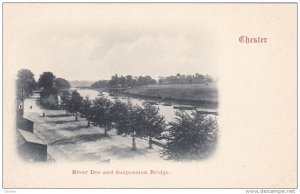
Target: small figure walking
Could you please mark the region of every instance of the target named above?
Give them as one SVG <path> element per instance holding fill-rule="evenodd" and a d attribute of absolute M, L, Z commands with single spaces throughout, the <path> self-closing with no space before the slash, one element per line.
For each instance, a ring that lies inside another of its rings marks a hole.
<path fill-rule="evenodd" d="M 45 113 L 43 111 L 43 117 L 45 117 Z"/>
<path fill-rule="evenodd" d="M 30 106 L 30 109 L 32 109 L 32 106 Z"/>

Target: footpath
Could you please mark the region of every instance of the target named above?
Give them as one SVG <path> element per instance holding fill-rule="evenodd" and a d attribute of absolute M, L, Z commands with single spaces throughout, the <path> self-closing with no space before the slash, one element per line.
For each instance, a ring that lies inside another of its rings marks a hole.
<path fill-rule="evenodd" d="M 34 122 L 34 133 L 48 145 L 48 152 L 55 161 L 86 161 L 97 162 L 110 161 L 111 163 L 117 160 L 144 161 L 148 162 L 151 161 L 159 161 L 163 160 L 160 153 L 162 148 L 153 144 L 153 149 L 148 149 L 148 140 L 138 138 L 136 139 L 137 151 L 131 151 L 132 141 L 130 136 L 124 137 L 116 134 L 114 129 L 108 132 L 108 136 L 104 136 L 104 129 L 93 125 L 87 128 L 87 122 L 84 118 L 78 117 L 78 121 L 75 121 L 75 116 L 70 115 L 66 115 L 64 110 L 48 110 L 41 107 L 38 100 L 39 94 L 34 94 L 33 96 L 25 100 L 24 105 L 24 116 Z M 44 112 L 45 117 L 42 116 Z"/>

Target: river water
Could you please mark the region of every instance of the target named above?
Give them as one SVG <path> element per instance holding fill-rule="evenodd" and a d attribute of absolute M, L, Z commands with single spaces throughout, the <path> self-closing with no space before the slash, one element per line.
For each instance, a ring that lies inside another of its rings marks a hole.
<path fill-rule="evenodd" d="M 161 104 L 164 104 L 159 102 L 159 104 L 153 106 L 158 106 L 159 108 L 160 114 L 164 116 L 166 121 L 168 122 L 173 121 L 176 117 L 175 112 L 177 110 L 172 107 L 175 105 L 179 105 L 177 104 L 172 103 L 172 106 L 165 106 Z M 98 97 L 99 93 L 99 91 L 90 89 L 76 89 L 79 94 L 83 97 L 84 97 L 88 96 L 90 99 L 94 99 Z M 128 101 L 128 100 L 134 105 L 136 104 L 141 105 L 145 100 L 143 99 L 131 97 L 128 97 L 124 95 L 119 95 L 118 98 L 121 101 L 127 103 Z M 102 94 L 112 101 L 115 101 L 114 97 L 110 96 L 109 95 L 107 92 L 102 92 Z M 191 112 L 190 110 L 186 110 L 186 112 L 190 113 Z"/>

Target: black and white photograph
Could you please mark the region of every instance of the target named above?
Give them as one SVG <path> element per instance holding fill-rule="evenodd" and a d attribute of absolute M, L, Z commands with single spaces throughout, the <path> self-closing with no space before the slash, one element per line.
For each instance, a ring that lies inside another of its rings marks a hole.
<path fill-rule="evenodd" d="M 102 20 L 86 21 L 71 21 L 63 18 L 58 21 L 49 17 L 43 24 L 38 17 L 25 25 L 24 30 L 18 35 L 20 52 L 16 62 L 22 67 L 16 73 L 16 120 L 17 148 L 20 155 L 23 159 L 30 162 L 39 161 L 51 162 L 68 161 L 81 161 L 110 162 L 116 160 L 144 161 L 159 160 L 179 161 L 202 160 L 210 156 L 217 147 L 218 131 L 218 108 L 217 67 L 214 40 L 214 36 L 202 27 L 197 26 L 185 28 L 160 21 L 147 25 L 137 25 L 138 21 L 108 22 Z M 98 6 L 94 6 L 95 15 L 100 17 L 100 13 L 96 12 Z M 26 49 L 27 45 L 31 45 L 31 49 Z"/>

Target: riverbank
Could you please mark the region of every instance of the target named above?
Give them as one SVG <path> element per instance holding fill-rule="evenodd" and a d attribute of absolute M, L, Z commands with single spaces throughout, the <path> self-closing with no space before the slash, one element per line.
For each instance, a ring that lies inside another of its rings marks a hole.
<path fill-rule="evenodd" d="M 218 94 L 216 85 L 213 83 L 208 84 L 176 84 L 154 85 L 142 86 L 134 88 L 129 89 L 122 92 L 121 93 L 134 97 L 145 98 L 162 101 L 166 102 L 170 102 L 179 104 L 183 104 L 208 108 L 215 109 L 218 107 Z"/>
<path fill-rule="evenodd" d="M 148 100 L 152 100 L 182 105 L 189 105 L 197 107 L 212 109 L 218 109 L 218 94 L 217 87 L 215 83 L 199 83 L 197 84 L 160 84 L 144 86 L 136 87 L 121 91 L 118 92 L 118 94 L 126 96 Z M 105 92 L 109 92 L 108 88 L 91 88 L 89 89 L 97 90 Z M 110 93 L 115 93 L 114 91 Z"/>
<path fill-rule="evenodd" d="M 100 163 L 104 161 L 127 160 L 143 161 L 160 160 L 164 160 L 159 156 L 162 148 L 154 145 L 152 149 L 148 149 L 148 141 L 138 138 L 136 139 L 137 147 L 137 151 L 132 151 L 131 148 L 132 143 L 130 137 L 125 137 L 118 135 L 114 129 L 108 132 L 109 136 L 104 136 L 104 129 L 100 127 L 94 126 L 87 127 L 87 121 L 83 118 L 79 117 L 78 121 L 75 121 L 75 117 L 71 115 L 65 115 L 65 110 L 48 110 L 44 109 L 39 105 L 38 98 L 38 94 L 34 94 L 33 96 L 25 100 L 24 105 L 24 116 L 34 122 L 34 133 L 48 145 L 48 151 L 55 161 L 88 161 Z M 43 117 L 43 112 L 46 116 Z"/>

